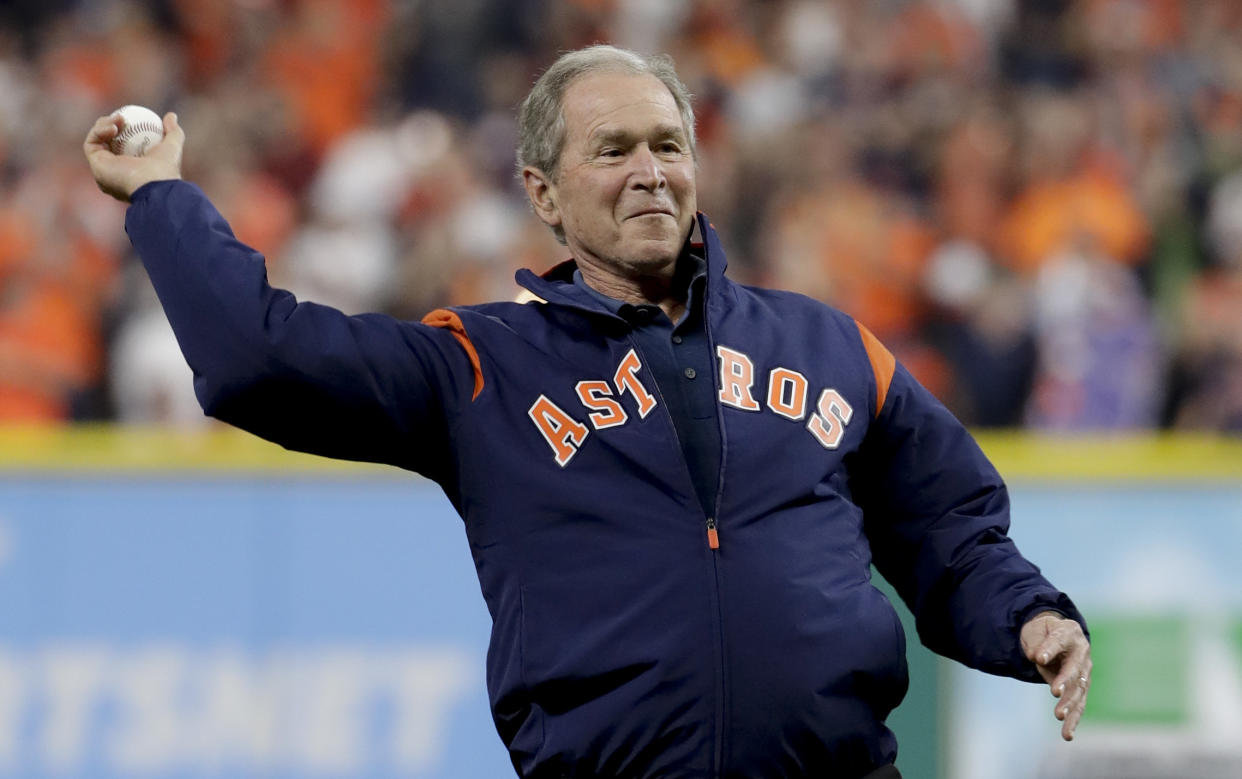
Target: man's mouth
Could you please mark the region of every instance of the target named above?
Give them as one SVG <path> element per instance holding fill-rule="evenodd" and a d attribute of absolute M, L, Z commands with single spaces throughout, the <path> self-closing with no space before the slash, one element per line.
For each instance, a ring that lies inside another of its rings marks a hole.
<path fill-rule="evenodd" d="M 629 218 L 635 218 L 645 216 L 656 215 L 673 216 L 672 212 L 668 209 L 662 208 L 650 208 L 637 211 L 631 214 Z"/>

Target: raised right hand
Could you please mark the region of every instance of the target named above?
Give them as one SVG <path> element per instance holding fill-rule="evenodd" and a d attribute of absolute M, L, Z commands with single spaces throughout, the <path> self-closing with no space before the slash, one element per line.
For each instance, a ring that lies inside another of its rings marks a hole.
<path fill-rule="evenodd" d="M 133 157 L 112 153 L 110 146 L 111 139 L 122 129 L 123 121 L 117 116 L 104 116 L 96 120 L 84 141 L 83 149 L 95 180 L 102 191 L 123 202 L 129 202 L 134 191 L 148 182 L 181 178 L 181 164 L 185 135 L 178 122 L 176 114 L 170 112 L 163 116 L 164 139 L 149 149 L 143 157 Z"/>

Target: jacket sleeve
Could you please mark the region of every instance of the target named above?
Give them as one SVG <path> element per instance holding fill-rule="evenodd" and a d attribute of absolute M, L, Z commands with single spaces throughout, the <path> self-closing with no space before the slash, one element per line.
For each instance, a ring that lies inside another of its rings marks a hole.
<path fill-rule="evenodd" d="M 181 180 L 150 183 L 135 192 L 126 217 L 126 231 L 143 262 L 193 374 L 196 394 L 206 413 L 289 448 L 332 457 L 387 463 L 414 470 L 440 481 L 446 476 L 452 411 L 463 396 L 470 399 L 475 376 L 469 358 L 449 330 L 372 314 L 352 316 L 322 305 L 297 301 L 291 293 L 269 286 L 263 257 L 236 239 L 225 221 L 197 187 Z"/>
<path fill-rule="evenodd" d="M 1022 652 L 1019 638 L 1020 626 L 1041 610 L 1055 610 L 1079 622 L 1086 631 L 1085 621 L 1070 599 L 1045 579 L 1036 566 L 1022 556 L 1008 535 L 1010 506 L 1006 485 L 965 428 L 900 365 L 895 363 L 887 391 L 861 449 L 857 497 L 864 510 L 867 533 L 877 569 L 893 585 L 914 614 L 921 641 L 932 650 L 976 669 L 1035 682 L 1042 680 Z"/>

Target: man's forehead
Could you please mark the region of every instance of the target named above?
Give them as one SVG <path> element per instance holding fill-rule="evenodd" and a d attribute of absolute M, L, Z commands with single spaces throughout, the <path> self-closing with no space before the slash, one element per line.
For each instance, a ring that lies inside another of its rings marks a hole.
<path fill-rule="evenodd" d="M 681 139 L 686 134 L 680 122 L 676 123 L 660 121 L 653 123 L 644 123 L 640 126 L 636 126 L 632 123 L 604 121 L 590 128 L 590 138 L 604 140 L 621 140 L 637 135 L 645 137 L 670 138 Z"/>
<path fill-rule="evenodd" d="M 566 90 L 564 105 L 565 118 L 572 129 L 593 135 L 600 131 L 621 130 L 637 119 L 642 118 L 645 122 L 654 119 L 661 125 L 671 127 L 684 134 L 681 118 L 675 99 L 665 84 L 653 75 L 615 71 L 604 71 L 585 74 L 574 80 Z"/>

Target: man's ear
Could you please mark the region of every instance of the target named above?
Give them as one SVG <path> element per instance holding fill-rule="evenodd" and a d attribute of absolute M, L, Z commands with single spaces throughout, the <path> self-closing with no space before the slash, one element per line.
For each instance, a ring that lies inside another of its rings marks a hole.
<path fill-rule="evenodd" d="M 550 177 L 542 171 L 531 166 L 527 166 L 522 169 L 522 178 L 524 187 L 535 212 L 540 219 L 550 227 L 560 226 L 561 218 L 555 196 L 553 183 Z"/>

